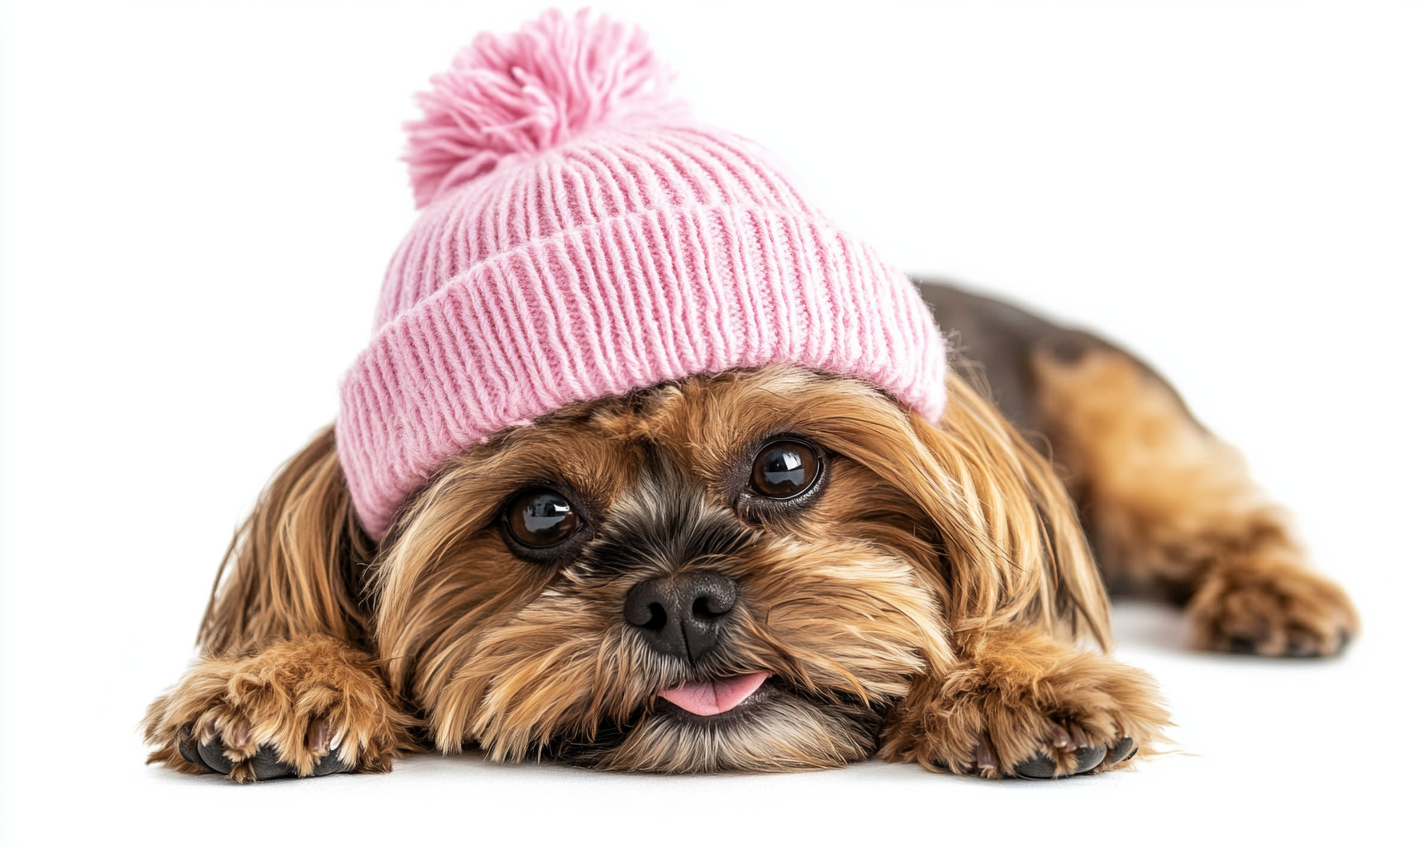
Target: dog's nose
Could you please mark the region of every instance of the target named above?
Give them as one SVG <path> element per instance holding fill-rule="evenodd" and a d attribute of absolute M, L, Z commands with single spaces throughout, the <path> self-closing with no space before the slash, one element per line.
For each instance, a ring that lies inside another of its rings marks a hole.
<path fill-rule="evenodd" d="M 695 662 L 715 646 L 720 639 L 724 618 L 735 606 L 738 595 L 737 583 L 727 576 L 709 571 L 696 571 L 651 579 L 638 584 L 626 596 L 624 611 L 626 620 L 638 629 L 651 647 L 667 655 Z"/>

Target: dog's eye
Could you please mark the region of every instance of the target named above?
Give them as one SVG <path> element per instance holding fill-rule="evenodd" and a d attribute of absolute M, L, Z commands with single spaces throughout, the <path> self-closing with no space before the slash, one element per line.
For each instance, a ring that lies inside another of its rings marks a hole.
<path fill-rule="evenodd" d="M 506 515 L 510 534 L 519 542 L 531 548 L 547 548 L 560 544 L 574 534 L 580 527 L 580 519 L 569 500 L 556 491 L 548 489 L 536 489 L 518 495 L 510 503 Z"/>
<path fill-rule="evenodd" d="M 781 500 L 793 498 L 809 490 L 817 481 L 821 468 L 821 462 L 816 451 L 808 445 L 798 441 L 782 440 L 770 444 L 763 448 L 754 460 L 750 483 L 753 490 L 766 497 Z"/>

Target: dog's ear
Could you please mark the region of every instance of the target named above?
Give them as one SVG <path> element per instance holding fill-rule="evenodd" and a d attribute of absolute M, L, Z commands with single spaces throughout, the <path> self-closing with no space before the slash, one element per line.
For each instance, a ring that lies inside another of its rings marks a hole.
<path fill-rule="evenodd" d="M 913 494 L 934 521 L 947 548 L 951 627 L 959 631 L 1005 626 L 1036 627 L 1069 639 L 1090 635 L 1105 649 L 1110 643 L 1109 610 L 1106 593 L 1082 531 L 1073 502 L 1049 461 L 1032 448 L 1003 415 L 957 375 L 950 375 L 948 409 L 937 426 L 915 416 L 912 424 L 920 441 L 936 459 L 943 476 L 914 474 L 923 490 Z M 946 485 L 952 496 L 943 497 Z"/>
<path fill-rule="evenodd" d="M 218 574 L 199 634 L 199 646 L 208 655 L 241 654 L 295 636 L 324 634 L 358 645 L 363 643 L 367 615 L 359 601 L 361 571 L 374 557 L 375 546 L 359 525 L 336 450 L 334 430 L 329 426 L 277 473 L 260 498 L 253 513 L 236 532 Z"/>

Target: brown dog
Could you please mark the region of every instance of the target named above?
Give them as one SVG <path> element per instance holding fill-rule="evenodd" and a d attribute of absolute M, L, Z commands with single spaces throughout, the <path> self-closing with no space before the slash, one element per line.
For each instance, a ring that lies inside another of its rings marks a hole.
<path fill-rule="evenodd" d="M 984 777 L 1055 777 L 1117 769 L 1161 741 L 1167 715 L 1151 678 L 1079 643 L 1110 644 L 1105 583 L 1128 592 L 1158 594 L 1185 605 L 1197 648 L 1281 656 L 1335 655 L 1358 626 L 1352 605 L 1338 587 L 1309 571 L 1279 512 L 1248 478 L 1236 453 L 1197 424 L 1172 389 L 1136 359 L 1090 334 L 1060 328 L 1012 306 L 937 284 L 921 291 L 959 341 L 945 418 L 931 425 L 861 381 L 785 366 L 685 378 L 620 397 L 574 404 L 466 451 L 407 501 L 398 530 L 376 545 L 360 529 L 329 429 L 281 470 L 234 541 L 201 628 L 202 661 L 146 713 L 150 759 L 190 773 L 221 772 L 240 782 L 274 776 L 386 771 L 400 752 L 431 746 L 447 753 L 474 744 L 499 761 L 541 756 L 604 769 L 668 772 L 773 771 L 835 767 L 876 755 Z"/>

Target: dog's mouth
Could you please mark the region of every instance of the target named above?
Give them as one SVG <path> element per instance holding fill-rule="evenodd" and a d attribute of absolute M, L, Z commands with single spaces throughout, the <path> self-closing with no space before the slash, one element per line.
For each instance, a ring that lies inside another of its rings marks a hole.
<path fill-rule="evenodd" d="M 691 714 L 706 717 L 724 714 L 754 699 L 770 676 L 767 671 L 745 674 L 702 681 L 688 681 L 676 687 L 665 689 L 657 693 L 658 697 Z"/>
<path fill-rule="evenodd" d="M 571 730 L 533 750 L 586 767 L 619 770 L 662 772 L 764 771 L 826 767 L 865 758 L 874 752 L 888 703 L 878 701 L 869 706 L 857 698 L 842 698 L 831 692 L 809 693 L 769 671 L 715 676 L 700 674 L 655 692 L 643 713 L 621 719 L 606 715 L 591 735 Z"/>

